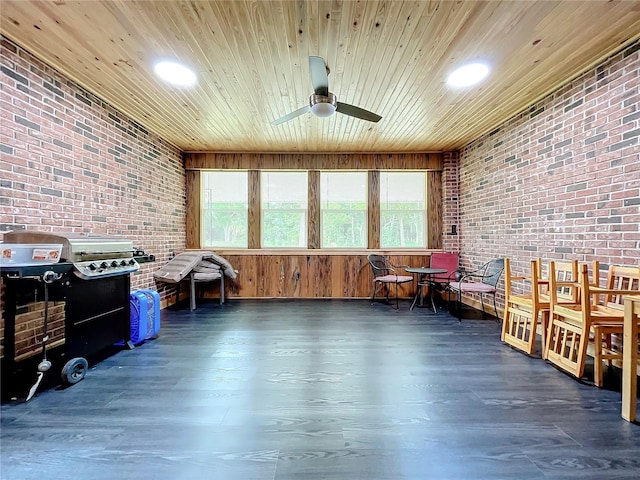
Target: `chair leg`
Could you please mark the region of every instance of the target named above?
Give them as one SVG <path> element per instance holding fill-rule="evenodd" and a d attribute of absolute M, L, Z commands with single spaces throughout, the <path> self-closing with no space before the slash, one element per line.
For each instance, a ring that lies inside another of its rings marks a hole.
<path fill-rule="evenodd" d="M 510 305 L 508 299 L 505 303 L 505 308 L 504 315 L 501 332 L 501 341 L 505 343 L 506 336 L 509 329 L 510 315 L 511 311 L 510 310 Z"/>
<path fill-rule="evenodd" d="M 483 299 L 483 294 L 484 293 L 480 292 L 481 305 L 482 307 L 483 317 L 482 315 L 483 321 L 485 318 L 485 309 Z"/>
<path fill-rule="evenodd" d="M 598 387 L 603 387 L 603 360 L 602 356 L 603 350 L 603 342 L 607 343 L 606 342 L 605 336 L 603 331 L 598 327 L 594 327 L 594 384 Z"/>
<path fill-rule="evenodd" d="M 496 302 L 495 293 L 493 296 L 494 310 L 496 318 L 499 322 L 500 319 L 497 310 L 497 306 Z M 537 322 L 537 319 L 536 320 Z"/>
<path fill-rule="evenodd" d="M 548 332 L 550 312 L 547 310 L 543 310 L 541 313 L 541 322 L 542 326 L 541 341 L 541 355 L 544 360 L 546 351 L 546 345 L 548 341 Z"/>
<path fill-rule="evenodd" d="M 192 311 L 196 309 L 196 296 L 195 281 L 193 273 L 190 276 L 190 310 Z"/>
<path fill-rule="evenodd" d="M 374 281 L 373 286 L 373 293 L 371 301 L 371 303 L 372 305 L 375 301 L 376 292 L 377 288 L 377 282 Z"/>

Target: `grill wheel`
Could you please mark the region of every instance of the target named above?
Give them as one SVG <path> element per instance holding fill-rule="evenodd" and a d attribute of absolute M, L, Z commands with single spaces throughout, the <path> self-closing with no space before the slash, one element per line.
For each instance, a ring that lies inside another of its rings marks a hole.
<path fill-rule="evenodd" d="M 61 374 L 62 382 L 67 385 L 72 385 L 77 383 L 82 380 L 85 376 L 86 372 L 88 368 L 88 363 L 86 359 L 81 357 L 77 357 L 68 361 L 63 368 Z"/>

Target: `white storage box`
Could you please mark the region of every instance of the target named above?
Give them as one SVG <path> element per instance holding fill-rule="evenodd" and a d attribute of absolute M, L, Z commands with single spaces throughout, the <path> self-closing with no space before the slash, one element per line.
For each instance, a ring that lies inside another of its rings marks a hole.
<path fill-rule="evenodd" d="M 59 262 L 63 245 L 61 244 L 10 244 L 0 243 L 0 266 L 24 266 L 50 264 Z"/>

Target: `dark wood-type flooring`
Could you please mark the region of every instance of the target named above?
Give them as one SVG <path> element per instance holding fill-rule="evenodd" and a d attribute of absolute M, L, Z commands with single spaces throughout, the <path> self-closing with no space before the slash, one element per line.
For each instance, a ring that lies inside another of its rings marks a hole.
<path fill-rule="evenodd" d="M 71 388 L 40 391 L 31 401 L 3 404 L 1 411 L 1 478 L 9 480 L 54 479 L 94 480 L 113 479 L 159 480 L 418 479 L 571 479 L 616 480 L 640 478 L 640 427 L 620 419 L 620 388 L 598 389 L 565 375 L 538 358 L 530 358 L 500 343 L 498 323 L 494 320 L 468 319 L 461 322 L 444 311 L 434 314 L 427 309 L 410 310 L 406 300 L 397 313 L 391 306 L 363 301 L 282 300 L 232 301 L 221 307 L 214 301 L 202 303 L 194 313 L 187 309 L 163 311 L 161 337 L 130 351 L 121 351 L 91 368 L 84 380 Z M 609 382 L 619 382 L 613 371 L 608 374 Z"/>

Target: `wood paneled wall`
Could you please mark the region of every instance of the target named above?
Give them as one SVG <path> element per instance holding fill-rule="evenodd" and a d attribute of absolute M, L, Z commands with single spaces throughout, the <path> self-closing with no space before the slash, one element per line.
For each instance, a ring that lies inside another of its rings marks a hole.
<path fill-rule="evenodd" d="M 302 253 L 289 251 L 280 253 L 250 252 L 240 254 L 236 251 L 216 251 L 228 260 L 239 273 L 236 281 L 226 281 L 227 296 L 243 298 L 367 298 L 371 296 L 373 287 L 373 275 L 365 253 L 327 252 Z M 422 266 L 429 265 L 429 252 L 423 251 L 419 253 L 387 255 L 395 265 Z M 413 296 L 414 288 L 412 284 L 399 285 L 399 298 L 407 298 Z M 217 285 L 213 285 L 206 295 L 217 296 Z M 398 268 L 398 274 L 406 274 L 403 268 Z M 395 296 L 395 291 L 392 287 L 390 298 Z"/>
<path fill-rule="evenodd" d="M 381 232 L 380 219 L 380 196 L 375 192 L 379 192 L 380 186 L 380 172 L 377 170 L 370 170 L 368 173 L 368 190 L 369 194 L 368 205 L 368 246 L 372 249 L 376 249 L 380 247 L 380 236 Z"/>
<path fill-rule="evenodd" d="M 185 169 L 190 170 L 215 169 L 227 169 L 246 170 L 269 169 L 337 170 L 342 169 L 376 170 L 380 169 L 413 170 L 442 170 L 442 153 L 434 153 L 370 154 L 366 153 L 358 154 L 324 154 L 304 153 L 296 154 L 284 153 L 280 154 L 264 153 L 225 153 L 208 152 L 204 153 L 185 153 Z"/>
<path fill-rule="evenodd" d="M 427 179 L 427 245 L 431 248 L 442 248 L 443 224 L 443 196 L 442 171 L 426 171 Z"/>
<path fill-rule="evenodd" d="M 187 173 L 187 248 L 202 249 L 200 242 L 200 171 L 212 169 L 249 170 L 249 248 L 245 250 L 215 250 L 227 259 L 240 272 L 237 282 L 228 282 L 228 295 L 246 298 L 366 298 L 371 295 L 373 276 L 366 257 L 368 253 L 379 253 L 380 217 L 379 188 L 380 170 L 423 170 L 427 172 L 427 220 L 429 229 L 427 249 L 415 252 L 389 251 L 380 253 L 390 256 L 395 265 L 424 266 L 429 264 L 429 251 L 442 247 L 442 153 L 382 154 L 275 154 L 185 153 L 185 166 Z M 290 170 L 303 169 L 309 171 L 308 250 L 260 250 L 260 209 L 259 172 L 268 169 Z M 320 170 L 367 170 L 369 186 L 368 249 L 354 251 L 336 251 L 320 250 L 320 203 L 319 192 Z M 409 297 L 413 293 L 411 284 L 400 286 L 399 297 Z M 208 294 L 216 296 L 215 285 Z"/>
<path fill-rule="evenodd" d="M 186 247 L 193 248 L 200 245 L 201 219 L 201 180 L 199 171 L 186 171 L 185 184 L 186 200 Z"/>

